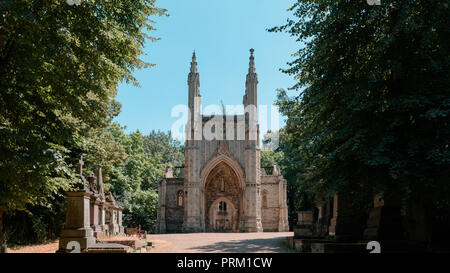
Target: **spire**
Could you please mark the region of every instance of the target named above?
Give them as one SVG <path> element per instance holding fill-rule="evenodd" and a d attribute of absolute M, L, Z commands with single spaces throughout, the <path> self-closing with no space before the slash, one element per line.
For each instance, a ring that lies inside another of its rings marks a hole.
<path fill-rule="evenodd" d="M 245 106 L 250 105 L 257 105 L 257 90 L 258 78 L 255 67 L 254 58 L 254 50 L 252 47 L 250 50 L 249 64 L 249 68 L 248 73 L 246 77 L 246 87 L 245 94 L 243 100 Z"/>
<path fill-rule="evenodd" d="M 200 95 L 198 90 L 200 85 L 199 80 L 199 75 L 197 67 L 196 56 L 195 49 L 192 56 L 192 59 L 190 68 L 190 72 L 188 75 L 188 84 L 190 87 L 190 93 L 192 90 L 192 94 L 189 96 L 195 97 Z"/>
<path fill-rule="evenodd" d="M 193 53 L 191 65 L 190 72 L 195 73 L 197 73 L 197 65 L 196 58 L 195 49 Z"/>
<path fill-rule="evenodd" d="M 254 54 L 254 50 L 252 47 L 250 50 L 250 56 L 249 60 L 250 58 L 249 67 L 249 74 L 251 73 L 255 73 L 255 66 L 253 52 Z"/>
<path fill-rule="evenodd" d="M 196 54 L 194 50 L 192 57 L 191 65 L 187 83 L 188 83 L 188 104 L 191 115 L 191 120 L 194 120 L 197 116 L 201 107 L 201 99 L 199 87 L 200 87 L 199 75 L 197 67 Z"/>

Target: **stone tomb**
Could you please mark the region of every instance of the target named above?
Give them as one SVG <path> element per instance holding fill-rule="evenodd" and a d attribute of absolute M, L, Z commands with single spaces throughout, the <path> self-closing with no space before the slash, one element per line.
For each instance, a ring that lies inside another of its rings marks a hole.
<path fill-rule="evenodd" d="M 332 210 L 332 216 L 328 230 L 328 235 L 338 242 L 357 242 L 360 238 L 360 233 L 362 233 L 359 228 L 362 220 L 362 216 L 356 211 L 352 204 L 352 197 L 346 194 L 342 193 L 341 194 L 337 194 L 333 197 Z"/>
<path fill-rule="evenodd" d="M 378 193 L 374 198 L 374 206 L 370 213 L 364 233 L 364 239 L 369 241 L 372 240 L 382 241 L 403 239 L 403 234 L 401 212 L 401 198 L 390 197 L 384 196 L 384 193 Z"/>
<path fill-rule="evenodd" d="M 309 238 L 313 237 L 313 215 L 312 211 L 299 211 L 298 214 L 298 219 L 297 223 L 294 227 L 294 238 L 299 238 L 297 239 L 304 238 Z"/>
<path fill-rule="evenodd" d="M 401 214 L 401 197 L 393 195 L 388 195 L 384 193 L 380 193 L 374 196 L 373 208 L 371 209 L 364 232 L 363 242 L 376 241 L 381 244 L 383 252 L 402 252 L 406 251 L 407 245 L 403 223 L 403 221 Z"/>
<path fill-rule="evenodd" d="M 294 237 L 288 238 L 288 243 L 290 247 L 301 252 L 326 253 L 343 253 L 366 252 L 364 243 L 358 242 L 357 234 L 357 223 L 358 219 L 352 211 L 351 204 L 347 195 L 336 195 L 330 200 L 326 202 L 319 199 L 312 211 L 302 211 L 298 212 L 298 221 L 294 228 Z"/>
<path fill-rule="evenodd" d="M 400 198 L 393 196 L 386 196 L 383 194 L 379 194 L 374 197 L 373 207 L 368 218 L 364 235 L 360 237 L 361 217 L 353 206 L 352 201 L 350 196 L 343 194 L 336 195 L 327 202 L 318 201 L 314 212 L 306 211 L 302 211 L 298 213 L 298 222 L 294 229 L 294 237 L 287 238 L 290 247 L 302 252 L 325 253 L 368 253 L 370 250 L 366 244 L 370 241 L 377 241 L 382 245 L 383 251 L 394 252 L 405 250 L 405 244 L 402 240 L 403 236 L 400 213 Z"/>
<path fill-rule="evenodd" d="M 89 175 L 88 180 L 83 176 L 82 171 L 83 162 L 81 157 L 79 164 L 79 171 L 80 181 L 78 189 L 67 192 L 67 201 L 66 222 L 59 241 L 59 248 L 58 252 L 64 253 L 71 252 L 90 252 L 90 249 L 97 252 L 102 248 L 107 252 L 123 252 L 123 246 L 116 249 L 111 245 L 106 246 L 96 243 L 96 239 L 105 236 L 113 236 L 122 235 L 124 230 L 122 223 L 122 209 L 115 201 L 111 193 L 104 194 L 103 180 L 101 166 L 99 166 L 98 178 L 93 174 Z"/>

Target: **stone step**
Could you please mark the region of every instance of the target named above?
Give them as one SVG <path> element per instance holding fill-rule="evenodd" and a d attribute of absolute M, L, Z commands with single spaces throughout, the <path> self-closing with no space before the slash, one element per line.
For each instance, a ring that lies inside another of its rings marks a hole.
<path fill-rule="evenodd" d="M 89 253 L 127 253 L 131 251 L 131 247 L 125 245 L 114 243 L 96 243 L 88 248 L 86 252 Z"/>

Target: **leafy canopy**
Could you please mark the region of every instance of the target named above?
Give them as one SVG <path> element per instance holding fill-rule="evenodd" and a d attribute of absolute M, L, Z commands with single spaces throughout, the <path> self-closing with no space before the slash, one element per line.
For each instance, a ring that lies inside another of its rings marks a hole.
<path fill-rule="evenodd" d="M 121 162 L 110 167 L 107 172 L 106 188 L 110 190 L 114 195 L 119 204 L 124 207 L 124 225 L 130 227 L 136 227 L 139 225 L 147 231 L 154 231 L 154 225 L 156 221 L 156 214 L 158 201 L 157 188 L 157 182 L 162 179 L 167 165 L 173 165 L 178 164 L 177 159 L 184 158 L 182 149 L 169 133 L 159 132 L 157 133 L 153 131 L 148 135 L 144 136 L 138 131 L 129 134 L 125 134 L 122 127 L 114 122 L 107 131 L 112 135 L 115 142 L 122 146 L 126 154 L 126 158 Z M 159 141 L 151 141 L 156 139 Z"/>
<path fill-rule="evenodd" d="M 117 84 L 122 80 L 138 84 L 132 75 L 133 69 L 151 66 L 140 59 L 143 52 L 143 46 L 146 40 L 157 40 L 147 35 L 154 30 L 150 15 L 165 15 L 165 10 L 157 8 L 154 0 L 81 1 L 81 5 L 68 5 L 66 1 L 54 0 L 37 1 L 25 0 L 2 0 L 0 4 L 0 170 L 0 206 L 6 206 L 12 209 L 21 209 L 28 203 L 34 203 L 63 189 L 68 189 L 75 180 L 72 170 L 73 158 L 86 151 L 87 139 L 92 134 L 91 129 L 105 129 L 114 115 L 119 114 L 120 104 L 114 100 L 117 90 Z"/>
<path fill-rule="evenodd" d="M 299 50 L 293 54 L 294 59 L 283 72 L 295 77 L 297 84 L 293 87 L 299 94 L 290 98 L 285 91 L 279 91 L 278 104 L 282 112 L 288 119 L 283 134 L 282 148 L 287 158 L 295 159 L 302 184 L 317 196 L 326 198 L 337 192 L 346 191 L 362 198 L 367 193 L 382 191 L 399 193 L 404 200 L 416 196 L 436 204 L 447 203 L 450 186 L 448 182 L 450 157 L 448 116 L 450 107 L 449 80 L 450 11 L 448 1 L 438 0 L 382 0 L 380 6 L 370 6 L 364 1 L 309 0 L 296 2 L 289 10 L 293 15 L 285 25 L 269 30 L 287 32 L 299 41 Z"/>

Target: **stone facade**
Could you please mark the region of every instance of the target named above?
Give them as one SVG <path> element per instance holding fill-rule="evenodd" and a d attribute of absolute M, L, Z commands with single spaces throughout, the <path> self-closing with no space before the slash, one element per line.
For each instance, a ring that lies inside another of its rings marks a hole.
<path fill-rule="evenodd" d="M 209 116 L 200 114 L 201 104 L 201 98 L 199 88 L 200 84 L 195 52 L 192 59 L 190 72 L 188 78 L 189 93 L 188 97 L 189 117 L 186 127 L 185 164 L 182 168 L 180 177 L 173 177 L 173 171 L 169 168 L 165 177 L 159 184 L 158 189 L 159 200 L 157 224 L 157 229 L 159 233 L 182 232 L 212 232 L 216 231 L 231 232 L 288 231 L 288 217 L 286 201 L 286 183 L 277 166 L 273 167 L 272 174 L 268 175 L 260 165 L 259 128 L 257 121 L 257 85 L 258 81 L 254 63 L 253 48 L 251 51 L 249 70 L 246 79 L 246 89 L 243 101 L 245 113 L 241 115 L 219 115 Z"/>

